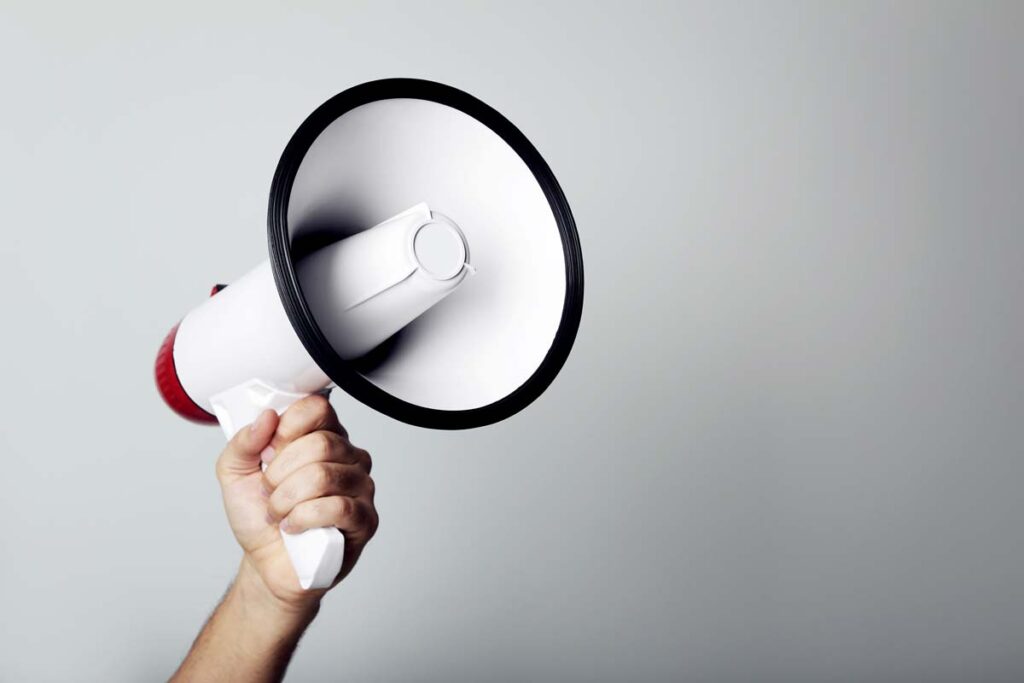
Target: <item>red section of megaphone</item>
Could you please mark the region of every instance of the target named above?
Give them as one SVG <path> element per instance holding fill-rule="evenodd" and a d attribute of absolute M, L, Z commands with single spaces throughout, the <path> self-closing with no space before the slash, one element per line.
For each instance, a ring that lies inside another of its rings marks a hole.
<path fill-rule="evenodd" d="M 217 424 L 216 417 L 197 405 L 186 392 L 181 383 L 176 370 L 173 354 L 174 343 L 179 325 L 175 325 L 164 340 L 158 352 L 155 365 L 155 377 L 158 390 L 169 407 L 175 412 L 181 416 L 192 421 L 207 424 Z"/>

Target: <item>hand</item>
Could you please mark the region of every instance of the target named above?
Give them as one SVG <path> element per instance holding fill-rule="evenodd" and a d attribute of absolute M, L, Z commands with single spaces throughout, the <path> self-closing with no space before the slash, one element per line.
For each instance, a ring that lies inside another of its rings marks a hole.
<path fill-rule="evenodd" d="M 313 395 L 294 403 L 280 418 L 270 409 L 261 414 L 251 426 L 245 427 L 231 440 L 216 464 L 229 524 L 244 553 L 243 569 L 258 576 L 269 593 L 285 607 L 299 609 L 316 605 L 327 590 L 302 590 L 278 530 L 291 533 L 334 525 L 345 535 L 345 553 L 341 569 L 332 587 L 348 575 L 378 526 L 378 517 L 374 504 L 374 481 L 370 478 L 371 462 L 368 452 L 352 445 L 329 402 L 323 396 Z M 261 471 L 261 461 L 268 463 L 265 473 Z"/>

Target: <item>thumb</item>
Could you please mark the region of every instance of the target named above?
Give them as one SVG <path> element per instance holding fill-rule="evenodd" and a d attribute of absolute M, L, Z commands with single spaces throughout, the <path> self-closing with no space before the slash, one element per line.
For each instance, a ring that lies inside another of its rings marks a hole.
<path fill-rule="evenodd" d="M 268 446 L 277 428 L 279 417 L 275 411 L 269 409 L 264 411 L 250 424 L 240 429 L 228 443 L 217 462 L 217 475 L 221 478 L 251 474 L 260 470 L 261 451 Z"/>

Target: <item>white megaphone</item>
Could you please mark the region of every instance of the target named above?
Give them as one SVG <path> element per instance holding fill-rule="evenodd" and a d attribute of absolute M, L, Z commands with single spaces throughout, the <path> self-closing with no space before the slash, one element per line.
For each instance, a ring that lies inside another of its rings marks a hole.
<path fill-rule="evenodd" d="M 299 398 L 337 386 L 373 408 L 410 424 L 452 430 L 487 425 L 516 413 L 542 393 L 562 366 L 574 341 L 582 310 L 583 278 L 579 242 L 568 205 L 550 169 L 525 137 L 496 111 L 461 91 L 429 81 L 393 79 L 363 84 L 339 94 L 317 109 L 300 127 L 283 153 L 272 185 L 268 223 L 270 258 L 228 286 L 217 285 L 207 300 L 187 314 L 166 338 L 157 356 L 156 377 L 160 393 L 175 412 L 196 422 L 219 422 L 228 439 L 268 407 L 281 413 Z M 326 588 L 335 580 L 343 560 L 344 536 L 334 527 L 281 535 L 302 588 Z"/>

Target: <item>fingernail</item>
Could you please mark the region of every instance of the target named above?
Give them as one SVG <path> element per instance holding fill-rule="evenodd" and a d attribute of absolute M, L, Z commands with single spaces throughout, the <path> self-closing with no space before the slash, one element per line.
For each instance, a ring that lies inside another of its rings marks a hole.
<path fill-rule="evenodd" d="M 281 530 L 285 532 L 289 532 L 291 527 L 287 519 L 287 518 L 283 520 L 282 520 L 279 526 Z"/>
<path fill-rule="evenodd" d="M 269 465 L 274 458 L 276 453 L 273 447 L 267 446 L 261 453 L 261 460 L 265 465 Z"/>
<path fill-rule="evenodd" d="M 261 484 L 260 489 L 260 495 L 264 498 L 269 498 L 270 496 L 270 492 L 265 485 Z"/>

